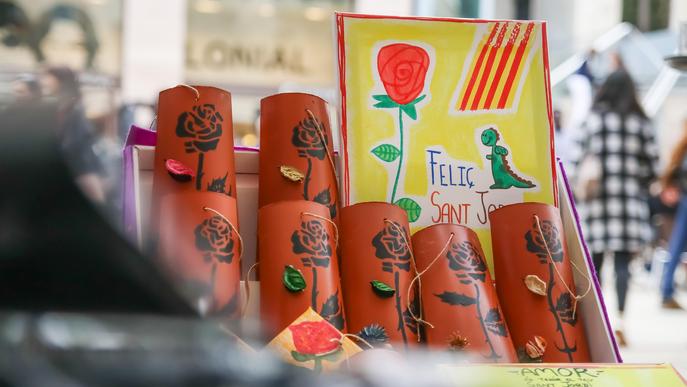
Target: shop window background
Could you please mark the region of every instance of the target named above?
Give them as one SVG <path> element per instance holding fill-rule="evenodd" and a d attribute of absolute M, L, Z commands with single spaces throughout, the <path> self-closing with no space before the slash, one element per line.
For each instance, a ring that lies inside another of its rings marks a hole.
<path fill-rule="evenodd" d="M 120 0 L 73 0 L 69 1 L 39 0 L 0 0 L 0 71 L 5 75 L 10 72 L 35 70 L 41 65 L 65 65 L 75 70 L 112 75 L 119 74 L 121 59 L 121 13 L 122 5 Z"/>
<path fill-rule="evenodd" d="M 237 145 L 258 146 L 258 132 L 259 102 L 261 98 L 278 92 L 293 91 L 311 92 L 333 102 L 337 88 L 335 66 L 336 54 L 334 38 L 334 21 L 332 16 L 335 11 L 352 11 L 352 1 L 336 0 L 324 1 L 290 0 L 189 0 L 186 51 L 186 82 L 192 84 L 211 84 L 227 89 L 232 93 L 235 138 Z"/>
<path fill-rule="evenodd" d="M 526 20 L 530 19 L 530 0 L 515 0 L 514 4 L 515 12 L 515 19 L 520 20 Z"/>
<path fill-rule="evenodd" d="M 642 31 L 653 31 L 667 28 L 669 23 L 670 7 L 670 0 L 623 0 L 622 21 L 630 22 Z"/>
<path fill-rule="evenodd" d="M 414 7 L 415 14 L 426 16 L 456 17 L 465 18 L 479 18 L 479 0 L 415 0 Z"/>
<path fill-rule="evenodd" d="M 20 103 L 52 103 L 56 100 L 47 99 L 40 87 L 41 76 L 47 67 L 67 67 L 75 73 L 82 97 L 79 109 L 84 114 L 92 139 L 82 148 L 95 155 L 103 167 L 98 170 L 99 185 L 104 193 L 103 210 L 114 219 L 118 211 L 121 168 L 121 142 L 129 123 L 127 107 L 121 105 L 120 90 L 122 23 L 122 0 L 0 0 L 0 110 L 13 109 Z M 28 80 L 39 85 L 31 102 L 20 102 L 15 88 L 17 84 Z M 75 159 L 79 155 L 65 154 L 66 159 Z"/>
<path fill-rule="evenodd" d="M 120 137 L 117 117 L 120 113 L 117 106 L 121 65 L 121 46 L 122 0 L 0 0 L 0 107 L 13 103 L 13 83 L 19 78 L 28 76 L 38 78 L 42 68 L 53 66 L 66 66 L 76 72 L 80 83 L 87 117 L 93 121 L 97 130 L 104 132 L 105 137 Z"/>

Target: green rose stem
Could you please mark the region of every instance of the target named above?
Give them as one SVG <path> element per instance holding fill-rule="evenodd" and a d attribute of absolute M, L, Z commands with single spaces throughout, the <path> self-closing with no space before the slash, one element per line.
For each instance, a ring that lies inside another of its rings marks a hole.
<path fill-rule="evenodd" d="M 202 173 L 203 168 L 204 156 L 204 152 L 199 152 L 198 161 L 197 173 L 196 180 L 196 188 L 199 192 L 200 191 L 202 187 L 202 183 L 203 171 Z"/>
<path fill-rule="evenodd" d="M 304 200 L 309 200 L 308 189 L 311 178 L 312 166 L 312 162 L 310 157 L 306 157 L 308 165 L 305 177 L 304 182 L 303 196 Z"/>
<path fill-rule="evenodd" d="M 314 365 L 313 372 L 317 374 L 321 374 L 322 370 L 322 357 L 320 356 L 314 356 Z"/>
<path fill-rule="evenodd" d="M 398 271 L 394 270 L 394 282 L 396 291 L 395 294 L 395 301 L 397 313 L 399 324 L 397 329 L 401 331 L 403 341 L 406 348 L 407 348 L 407 338 L 404 325 L 403 315 L 401 307 L 401 301 L 399 287 L 399 275 Z"/>
<path fill-rule="evenodd" d="M 557 331 L 559 331 L 563 342 L 563 348 L 559 348 L 556 346 L 558 350 L 567 354 L 569 362 L 573 362 L 572 352 L 575 352 L 574 348 L 571 348 L 567 342 L 566 336 L 562 326 L 562 323 L 554 305 L 553 298 L 553 289 L 555 285 L 554 271 L 554 267 L 552 262 L 548 262 L 549 270 L 549 279 L 547 287 L 547 299 L 549 308 L 555 319 L 557 328 Z"/>
<path fill-rule="evenodd" d="M 496 360 L 501 357 L 495 351 L 488 332 L 486 328 L 484 319 L 482 315 L 481 309 L 480 298 L 480 293 L 479 286 L 473 282 L 473 285 L 475 289 L 476 294 L 475 299 L 475 304 L 477 311 L 478 318 L 484 334 L 485 340 L 489 346 L 490 350 L 490 354 L 485 358 L 492 360 Z"/>
<path fill-rule="evenodd" d="M 391 199 L 391 203 L 395 203 L 395 198 L 403 161 L 403 153 L 404 149 L 403 147 L 404 143 L 403 132 L 403 122 L 402 115 L 403 111 L 399 106 L 398 112 L 399 110 L 399 116 L 398 114 L 399 122 L 399 136 L 400 134 L 399 149 L 400 152 L 399 156 L 399 160 L 394 183 L 392 191 Z"/>

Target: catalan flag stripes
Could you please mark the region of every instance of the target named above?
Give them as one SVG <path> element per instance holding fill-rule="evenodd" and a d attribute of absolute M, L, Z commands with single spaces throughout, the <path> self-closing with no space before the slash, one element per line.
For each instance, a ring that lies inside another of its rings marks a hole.
<path fill-rule="evenodd" d="M 501 109 L 507 109 L 513 106 L 514 94 L 518 88 L 513 86 L 522 80 L 524 58 L 532 47 L 532 35 L 535 23 L 497 22 L 491 25 L 489 33 L 484 33 L 484 37 L 477 47 L 478 54 L 472 61 L 461 91 L 456 107 L 461 111 L 471 111 Z"/>

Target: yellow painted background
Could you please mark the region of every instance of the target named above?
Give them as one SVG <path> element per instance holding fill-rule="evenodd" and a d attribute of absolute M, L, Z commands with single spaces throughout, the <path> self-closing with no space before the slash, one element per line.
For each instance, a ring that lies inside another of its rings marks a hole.
<path fill-rule="evenodd" d="M 405 116 L 403 125 L 409 128 L 408 149 L 404 162 L 407 167 L 405 185 L 398 188 L 401 195 L 429 195 L 425 150 L 427 146 L 442 145 L 451 158 L 474 162 L 480 167 L 489 171 L 490 163 L 482 157 L 474 136 L 476 128 L 490 124 L 497 124 L 501 137 L 501 145 L 507 145 L 516 168 L 538 182 L 539 192 L 524 192 L 524 200 L 554 203 L 550 137 L 545 87 L 541 23 L 535 27 L 533 37 L 538 36 L 536 51 L 525 80 L 517 112 L 510 114 L 492 114 L 450 115 L 449 109 L 454 110 L 452 98 L 457 91 L 467 56 L 472 46 L 478 24 L 465 22 L 391 19 L 370 19 L 344 18 L 347 135 L 350 173 L 350 204 L 368 201 L 386 201 L 387 186 L 393 183 L 394 174 L 387 174 L 384 164 L 370 152 L 374 145 L 383 141 L 398 146 L 397 109 L 374 109 L 372 95 L 384 90 L 375 80 L 376 64 L 375 45 L 381 42 L 424 43 L 434 48 L 434 69 L 426 80 L 427 101 L 418 104 L 418 119 L 414 121 Z M 491 268 L 491 241 L 488 229 L 476 229 L 488 260 Z M 420 228 L 412 224 L 414 232 Z"/>
<path fill-rule="evenodd" d="M 445 365 L 438 368 L 454 385 L 470 385 L 486 387 L 508 386 L 515 387 L 548 386 L 555 387 L 577 386 L 600 387 L 684 387 L 685 383 L 674 368 L 668 364 L 576 364 L 573 368 L 568 364 L 550 364 L 490 365 L 478 365 L 472 364 L 468 366 Z M 597 377 L 577 377 L 577 371 L 588 371 Z"/>

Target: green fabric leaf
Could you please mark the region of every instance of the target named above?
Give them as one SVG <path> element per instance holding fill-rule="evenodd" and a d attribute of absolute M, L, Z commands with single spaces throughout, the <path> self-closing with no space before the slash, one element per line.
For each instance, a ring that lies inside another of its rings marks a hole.
<path fill-rule="evenodd" d="M 476 299 L 472 297 L 463 294 L 452 292 L 446 291 L 440 294 L 435 294 L 436 297 L 440 298 L 442 302 L 449 304 L 449 305 L 468 306 L 472 305 L 476 303 Z"/>
<path fill-rule="evenodd" d="M 292 358 L 297 361 L 300 362 L 307 362 L 313 360 L 312 355 L 302 354 L 294 350 L 292 350 L 291 353 Z"/>
<path fill-rule="evenodd" d="M 417 221 L 419 219 L 421 212 L 421 208 L 419 204 L 413 200 L 409 198 L 402 198 L 393 203 L 405 210 L 407 214 L 410 223 Z"/>
<path fill-rule="evenodd" d="M 392 108 L 400 106 L 400 105 L 392 100 L 391 99 L 388 95 L 373 95 L 373 98 L 378 101 L 380 101 L 375 104 L 374 107 L 379 108 Z"/>
<path fill-rule="evenodd" d="M 381 160 L 387 162 L 392 162 L 397 159 L 400 155 L 400 150 L 394 146 L 390 144 L 381 144 L 370 151 Z"/>
<path fill-rule="evenodd" d="M 388 285 L 381 281 L 375 280 L 374 280 L 370 282 L 370 283 L 374 292 L 379 296 L 384 298 L 388 298 L 393 296 L 395 294 L 396 290 Z"/>
<path fill-rule="evenodd" d="M 303 291 L 306 287 L 306 283 L 304 278 L 301 272 L 297 269 L 290 265 L 285 267 L 282 280 L 285 287 L 291 292 L 298 292 Z"/>

